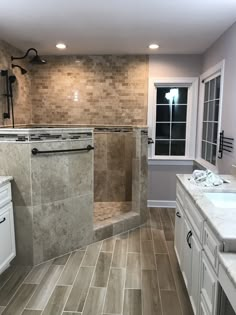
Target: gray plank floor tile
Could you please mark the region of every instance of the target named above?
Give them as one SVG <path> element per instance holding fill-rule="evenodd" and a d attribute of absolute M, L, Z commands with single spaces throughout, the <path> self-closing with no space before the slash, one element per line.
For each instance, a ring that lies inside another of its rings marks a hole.
<path fill-rule="evenodd" d="M 101 251 L 104 252 L 113 252 L 115 244 L 116 239 L 114 238 L 110 238 L 108 239 L 107 239 L 103 241 Z"/>
<path fill-rule="evenodd" d="M 156 270 L 156 265 L 155 258 L 154 254 L 147 255 L 141 254 L 141 269 L 144 270 Z"/>
<path fill-rule="evenodd" d="M 179 297 L 183 315 L 193 315 L 193 312 L 189 297 L 187 291 L 183 278 L 177 259 L 174 249 L 174 243 L 172 242 L 167 242 L 167 244 L 170 260 L 172 270 L 174 279 L 175 280 L 176 290 Z"/>
<path fill-rule="evenodd" d="M 152 237 L 151 228 L 147 226 L 145 227 L 141 227 L 140 230 L 141 240 L 152 240 Z"/>
<path fill-rule="evenodd" d="M 154 250 L 154 251 L 156 254 L 161 253 L 167 253 L 167 248 L 165 238 L 164 232 L 161 230 L 156 229 L 152 229 L 153 238 Z"/>
<path fill-rule="evenodd" d="M 96 266 L 96 267 L 92 282 L 92 286 L 99 287 L 106 287 L 107 285 L 107 284 L 109 273 L 111 262 L 112 257 L 112 253 L 104 252 L 100 252 Z"/>
<path fill-rule="evenodd" d="M 160 210 L 157 208 L 151 208 L 149 209 L 150 221 L 150 226 L 157 229 L 161 229 L 163 228 L 160 216 Z"/>
<path fill-rule="evenodd" d="M 141 241 L 141 253 L 145 255 L 150 255 L 154 253 L 153 241 L 147 240 L 143 241 Z"/>
<path fill-rule="evenodd" d="M 117 239 L 115 245 L 115 246 L 112 263 L 112 267 L 120 268 L 124 268 L 126 267 L 127 251 L 128 243 L 127 239 Z"/>
<path fill-rule="evenodd" d="M 175 285 L 173 276 L 170 263 L 169 258 L 167 254 L 157 254 L 156 257 L 157 270 L 160 288 L 162 290 L 175 290 Z"/>
<path fill-rule="evenodd" d="M 27 276 L 24 281 L 24 283 L 39 284 L 48 270 L 52 263 L 51 261 L 46 263 L 45 263 L 34 267 Z"/>
<path fill-rule="evenodd" d="M 175 212 L 175 208 L 168 208 L 167 211 L 168 209 L 168 213 L 172 223 L 174 229 L 175 223 L 175 217 L 176 219 Z"/>
<path fill-rule="evenodd" d="M 71 288 L 67 286 L 56 286 L 42 314 L 43 315 L 61 315 L 62 312 L 67 299 Z"/>
<path fill-rule="evenodd" d="M 139 253 L 140 251 L 140 229 L 136 229 L 134 230 L 133 230 L 129 232 L 128 247 L 128 252 L 134 252 Z"/>
<path fill-rule="evenodd" d="M 173 241 L 174 239 L 173 226 L 170 218 L 168 212 L 167 208 L 160 208 L 160 212 L 161 218 L 162 223 L 165 236 L 166 241 Z"/>
<path fill-rule="evenodd" d="M 45 275 L 41 282 L 36 289 L 36 290 L 29 302 L 26 308 L 38 310 L 43 310 L 47 303 L 49 298 L 52 293 L 57 282 L 62 272 L 63 268 L 63 266 L 51 265 L 48 271 Z"/>
<path fill-rule="evenodd" d="M 119 314 L 122 312 L 123 304 L 123 294 L 125 278 L 125 270 L 123 269 L 115 269 L 111 268 L 110 275 L 107 290 L 105 302 L 104 307 L 104 313 L 115 314 Z"/>
<path fill-rule="evenodd" d="M 155 271 L 147 270 L 143 270 L 142 273 L 142 299 L 143 311 L 143 315 L 162 315 L 161 306 L 160 296 L 159 291 L 157 276 L 157 272 Z"/>
<path fill-rule="evenodd" d="M 77 312 L 63 312 L 62 315 L 80 315 L 83 313 Z"/>
<path fill-rule="evenodd" d="M 88 292 L 92 277 L 94 269 L 94 267 L 80 267 L 80 269 L 72 289 L 65 307 L 65 311 L 73 311 L 71 312 L 78 311 L 82 311 L 84 306 L 85 300 Z"/>
<path fill-rule="evenodd" d="M 95 243 L 88 246 L 86 251 L 85 254 L 82 264 L 82 266 L 95 266 L 96 264 L 99 253 L 99 252 L 101 248 L 102 243 L 100 241 L 99 243 Z"/>
<path fill-rule="evenodd" d="M 1 307 L 0 305 L 0 315 L 1 315 L 5 308 L 6 307 Z"/>
<path fill-rule="evenodd" d="M 126 288 L 139 289 L 141 288 L 141 257 L 139 253 L 128 253 L 127 261 L 126 276 L 126 281 L 125 286 Z"/>
<path fill-rule="evenodd" d="M 6 306 L 9 302 L 17 290 L 24 280 L 27 275 L 31 269 L 31 267 L 17 267 L 16 270 L 10 278 L 0 290 L 0 306 Z"/>
<path fill-rule="evenodd" d="M 23 315 L 41 315 L 42 313 L 42 311 L 40 310 L 29 310 L 25 309 L 22 314 Z"/>
<path fill-rule="evenodd" d="M 105 288 L 97 288 L 91 287 L 89 290 L 88 296 L 84 307 L 83 315 L 98 315 L 102 314 L 102 312 L 104 301 L 106 290 Z"/>
<path fill-rule="evenodd" d="M 36 290 L 36 285 L 34 284 L 22 284 L 22 285 L 16 293 L 11 302 L 5 309 L 2 314 L 5 315 L 20 315 L 23 311 L 30 298 L 34 292 L 35 288 Z"/>
<path fill-rule="evenodd" d="M 54 259 L 53 262 L 54 265 L 65 265 L 67 262 L 70 256 L 70 254 L 65 254 L 67 255 L 64 255 Z"/>
<path fill-rule="evenodd" d="M 84 253 L 86 252 L 81 251 L 77 251 L 72 253 L 64 269 L 58 282 L 58 285 L 72 285 L 75 279 L 76 275 L 78 271 L 84 256 Z"/>
<path fill-rule="evenodd" d="M 133 289 L 126 289 L 125 291 L 124 300 L 123 315 L 142 315 L 142 299 L 141 290 Z"/>
<path fill-rule="evenodd" d="M 5 284 L 10 278 L 16 270 L 17 267 L 15 266 L 11 266 L 5 270 L 0 276 L 0 288 L 5 285 Z"/>
<path fill-rule="evenodd" d="M 162 303 L 163 315 L 174 315 L 172 314 L 178 315 L 182 315 L 182 313 L 177 294 L 175 291 L 171 291 L 163 290 L 165 291 L 161 291 L 161 299 Z"/>

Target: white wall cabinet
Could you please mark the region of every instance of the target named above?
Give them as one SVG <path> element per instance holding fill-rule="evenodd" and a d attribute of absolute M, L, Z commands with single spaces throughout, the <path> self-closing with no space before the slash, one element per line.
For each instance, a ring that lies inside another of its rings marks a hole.
<path fill-rule="evenodd" d="M 1 187 L 0 188 L 0 192 L 4 192 L 2 197 L 4 197 L 0 199 L 0 274 L 7 268 L 12 260 L 16 256 L 15 241 L 14 221 L 13 216 L 13 209 L 11 199 L 11 193 L 10 184 L 8 183 Z"/>

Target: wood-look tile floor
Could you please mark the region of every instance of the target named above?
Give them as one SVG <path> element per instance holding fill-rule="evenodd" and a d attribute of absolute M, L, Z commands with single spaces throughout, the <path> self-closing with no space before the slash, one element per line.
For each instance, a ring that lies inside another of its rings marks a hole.
<path fill-rule="evenodd" d="M 148 222 L 142 227 L 97 243 L 92 244 L 87 247 L 32 268 L 12 266 L 0 276 L 0 315 L 106 315 L 110 314 L 131 315 L 193 315 L 192 310 L 188 296 L 176 258 L 173 245 L 174 235 L 174 224 L 175 216 L 174 209 L 150 208 Z"/>

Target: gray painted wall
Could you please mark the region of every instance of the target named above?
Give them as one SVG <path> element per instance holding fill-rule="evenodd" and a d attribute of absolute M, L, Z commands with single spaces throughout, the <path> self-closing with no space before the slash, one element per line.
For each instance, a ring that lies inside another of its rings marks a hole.
<path fill-rule="evenodd" d="M 149 78 L 152 77 L 197 77 L 201 74 L 202 66 L 202 56 L 198 55 L 151 55 L 149 58 Z M 176 199 L 176 174 L 187 173 L 192 173 L 193 166 L 189 165 L 149 165 L 148 170 L 148 200 L 163 200 L 172 201 Z"/>
<path fill-rule="evenodd" d="M 236 140 L 236 106 L 235 102 L 236 98 L 236 23 L 234 23 L 231 28 L 226 31 L 206 52 L 203 56 L 203 65 L 202 72 L 204 72 L 225 58 L 225 75 L 223 95 L 223 102 L 222 125 L 222 129 L 225 130 L 225 136 L 234 137 Z M 224 153 L 224 157 L 219 163 L 219 173 L 231 173 L 231 165 L 235 163 L 236 159 L 236 148 L 233 153 Z"/>

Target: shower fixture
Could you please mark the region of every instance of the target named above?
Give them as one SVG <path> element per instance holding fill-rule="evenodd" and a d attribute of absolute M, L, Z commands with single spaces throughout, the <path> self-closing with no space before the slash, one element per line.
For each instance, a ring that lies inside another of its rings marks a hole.
<path fill-rule="evenodd" d="M 27 73 L 27 70 L 20 66 L 15 64 L 12 64 L 12 68 L 19 68 L 21 70 L 21 74 L 23 75 Z"/>
<path fill-rule="evenodd" d="M 6 97 L 7 101 L 7 112 L 4 112 L 3 115 L 3 119 L 10 119 L 10 117 L 11 115 L 12 113 L 12 126 L 14 129 L 14 112 L 13 99 L 13 95 L 12 84 L 16 82 L 16 77 L 15 75 L 11 75 L 9 76 L 8 70 L 4 70 L 0 71 L 2 77 L 5 77 L 6 86 L 5 89 L 5 93 L 2 95 Z M 10 114 L 10 110 L 11 112 L 11 114 Z"/>
<path fill-rule="evenodd" d="M 38 51 L 34 48 L 29 48 L 26 52 L 24 56 L 20 57 L 16 57 L 12 56 L 11 57 L 12 62 L 14 60 L 19 60 L 24 59 L 28 56 L 31 51 L 33 51 L 35 54 L 36 55 L 32 57 L 30 61 L 30 63 L 34 64 L 38 64 L 38 65 L 42 64 L 46 64 L 46 61 L 41 58 L 38 54 Z"/>

